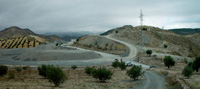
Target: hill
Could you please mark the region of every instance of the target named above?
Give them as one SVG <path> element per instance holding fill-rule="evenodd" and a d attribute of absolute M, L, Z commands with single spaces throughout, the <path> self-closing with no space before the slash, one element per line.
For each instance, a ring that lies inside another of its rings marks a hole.
<path fill-rule="evenodd" d="M 11 26 L 13 27 L 5 28 L 4 30 L 0 31 L 0 39 L 4 39 L 16 37 L 23 37 L 32 35 L 33 36 L 37 36 L 46 40 L 47 41 L 55 41 L 62 40 L 62 39 L 55 35 L 51 35 L 45 36 L 46 35 L 37 34 L 32 31 L 31 30 L 26 28 L 27 29 L 22 29 L 22 28 L 15 26 Z"/>
<path fill-rule="evenodd" d="M 178 28 L 176 29 L 168 29 L 171 31 L 177 34 L 182 35 L 187 35 L 191 34 L 200 33 L 200 28 Z"/>
<path fill-rule="evenodd" d="M 0 48 L 25 48 L 34 47 L 40 44 L 48 41 L 49 42 L 59 41 L 63 41 L 62 39 L 54 35 L 50 35 L 48 36 L 37 34 L 33 32 L 29 29 L 23 29 L 16 26 L 12 26 L 12 27 L 7 28 L 1 31 L 0 32 Z"/>
<path fill-rule="evenodd" d="M 37 34 L 28 29 L 22 29 L 16 26 L 12 26 L 12 27 L 7 28 L 1 31 L 0 32 L 0 38 L 8 38 L 17 37 L 21 37 L 31 35 L 37 35 Z"/>
<path fill-rule="evenodd" d="M 162 29 L 156 27 L 148 26 L 143 26 L 143 27 L 138 26 L 134 27 L 130 25 L 125 25 L 125 26 L 114 28 L 116 29 L 112 29 L 106 32 L 101 34 L 102 35 L 110 35 L 115 38 L 121 40 L 122 40 L 135 45 L 140 46 L 140 40 L 141 36 L 140 29 L 142 28 L 142 34 L 143 32 L 142 39 L 143 37 L 142 44 L 144 45 L 144 49 L 152 49 L 157 52 L 163 52 L 167 53 L 175 55 L 184 56 L 196 56 L 200 54 L 200 47 L 196 41 L 184 36 L 179 35 L 173 32 L 168 30 L 164 30 L 164 44 L 168 45 L 167 49 L 166 49 L 163 51 L 162 48 Z M 195 39 L 199 38 L 197 34 Z"/>
<path fill-rule="evenodd" d="M 71 39 L 76 39 L 80 37 L 89 35 L 94 34 L 94 33 L 86 31 L 83 31 L 79 32 L 62 32 L 64 33 L 58 32 L 53 32 L 55 33 L 50 32 L 43 34 L 47 36 L 51 35 L 55 35 L 61 38 L 66 41 L 71 41 Z"/>

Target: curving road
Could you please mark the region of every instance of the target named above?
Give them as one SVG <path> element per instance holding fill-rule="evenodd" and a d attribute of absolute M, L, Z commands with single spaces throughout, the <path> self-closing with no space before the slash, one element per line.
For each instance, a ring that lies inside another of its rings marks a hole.
<path fill-rule="evenodd" d="M 165 83 L 166 85 L 166 83 L 164 78 L 156 73 L 157 72 L 151 71 L 145 71 L 144 75 L 144 79 L 140 80 L 136 82 L 134 82 L 136 86 L 134 86 L 134 89 L 166 89 Z M 133 45 L 123 41 L 118 40 L 113 38 L 109 35 L 110 36 L 105 36 L 106 38 L 119 42 L 128 46 L 130 50 L 129 51 L 129 56 L 123 58 L 124 61 L 124 59 L 126 60 L 130 60 L 136 58 L 137 52 L 136 46 L 135 48 Z M 146 65 L 136 62 L 133 63 L 136 65 L 140 65 L 144 68 L 142 69 L 148 69 L 149 67 L 150 66 Z"/>
<path fill-rule="evenodd" d="M 107 35 L 109 36 L 104 36 L 107 38 L 115 41 L 123 44 L 127 46 L 128 46 L 129 50 L 129 55 L 127 57 L 123 57 L 123 60 L 128 61 L 132 60 L 132 62 L 134 58 L 135 59 L 137 55 L 138 52 L 136 47 L 131 44 L 128 43 L 123 41 L 112 38 L 111 35 Z M 136 62 L 133 63 L 136 65 L 140 65 L 145 69 L 149 68 L 149 66 L 147 65 Z"/>

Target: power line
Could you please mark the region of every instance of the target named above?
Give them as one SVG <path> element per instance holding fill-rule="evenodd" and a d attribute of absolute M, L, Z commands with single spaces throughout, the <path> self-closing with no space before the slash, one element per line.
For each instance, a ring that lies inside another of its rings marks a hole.
<path fill-rule="evenodd" d="M 140 29 L 140 42 L 141 50 L 142 52 L 143 42 L 143 34 L 142 32 L 143 20 L 144 22 L 143 17 L 144 16 L 141 9 L 140 14 L 140 26 L 141 24 Z"/>

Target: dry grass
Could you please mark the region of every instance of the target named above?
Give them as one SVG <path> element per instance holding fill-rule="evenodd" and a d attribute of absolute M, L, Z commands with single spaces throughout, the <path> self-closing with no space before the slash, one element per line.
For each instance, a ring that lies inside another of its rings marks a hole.
<path fill-rule="evenodd" d="M 8 74 L 3 77 L 0 77 L 0 85 L 1 83 L 0 89 L 55 89 L 78 89 L 128 89 L 133 87 L 133 80 L 129 78 L 126 74 L 126 71 L 121 71 L 120 69 L 116 69 L 110 68 L 113 72 L 113 74 L 112 79 L 109 80 L 105 83 L 101 83 L 97 80 L 95 79 L 91 76 L 85 74 L 84 72 L 84 68 L 83 68 L 76 70 L 64 70 L 67 76 L 66 81 L 58 87 L 53 87 L 55 86 L 51 83 L 49 83 L 47 79 L 45 79 L 38 75 L 38 71 L 36 70 L 27 69 L 20 72 L 16 72 L 15 70 L 11 70 L 11 69 L 8 71 L 14 72 L 15 76 L 15 78 L 13 79 L 9 79 Z"/>

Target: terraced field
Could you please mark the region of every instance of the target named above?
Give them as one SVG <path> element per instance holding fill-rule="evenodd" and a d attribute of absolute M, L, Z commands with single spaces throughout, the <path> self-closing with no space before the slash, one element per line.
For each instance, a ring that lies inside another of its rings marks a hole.
<path fill-rule="evenodd" d="M 15 48 L 31 48 L 37 46 L 43 42 L 41 42 L 39 41 L 33 37 L 25 36 L 27 37 L 18 37 L 5 39 L 1 39 L 0 42 L 0 49 L 4 49 Z"/>

